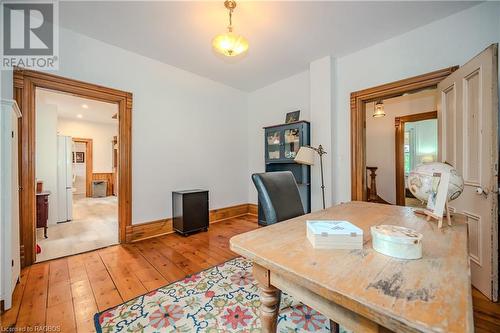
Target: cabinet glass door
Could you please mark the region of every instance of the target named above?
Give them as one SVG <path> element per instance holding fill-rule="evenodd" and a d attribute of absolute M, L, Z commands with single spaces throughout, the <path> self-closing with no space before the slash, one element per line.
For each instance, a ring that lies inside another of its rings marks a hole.
<path fill-rule="evenodd" d="M 295 158 L 298 151 L 300 147 L 300 137 L 299 130 L 298 128 L 294 128 L 292 129 L 288 129 L 284 131 L 284 157 L 288 159 L 291 159 Z"/>
<path fill-rule="evenodd" d="M 270 131 L 272 132 L 268 132 L 266 140 L 267 142 L 268 159 L 271 160 L 276 160 L 280 159 L 280 146 L 281 144 L 280 131 Z"/>

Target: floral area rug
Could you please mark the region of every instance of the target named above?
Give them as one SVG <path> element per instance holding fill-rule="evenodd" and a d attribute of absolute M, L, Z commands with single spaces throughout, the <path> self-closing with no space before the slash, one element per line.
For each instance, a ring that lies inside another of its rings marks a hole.
<path fill-rule="evenodd" d="M 198 273 L 102 312 L 95 315 L 95 324 L 97 332 L 109 333 L 114 332 L 198 332 L 221 333 L 225 332 L 256 333 L 261 331 L 261 324 L 259 316 L 260 303 L 258 286 L 252 275 L 252 263 L 242 258 L 237 258 Z M 316 311 L 296 301 L 291 297 L 283 293 L 281 299 L 280 311 L 278 319 L 278 332 L 282 333 L 303 332 L 330 332 L 328 319 Z M 341 332 L 345 332 L 341 327 Z"/>

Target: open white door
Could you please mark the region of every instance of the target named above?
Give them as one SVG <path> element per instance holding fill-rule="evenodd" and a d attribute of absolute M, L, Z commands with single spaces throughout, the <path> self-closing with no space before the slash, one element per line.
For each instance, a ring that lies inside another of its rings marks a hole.
<path fill-rule="evenodd" d="M 472 284 L 490 299 L 497 301 L 498 297 L 498 178 L 498 149 L 498 44 L 489 47 L 438 84 L 438 117 L 440 133 L 440 150 L 441 160 L 454 166 L 464 179 L 464 193 L 450 204 L 452 211 L 464 214 L 467 218 L 469 234 L 469 249 Z"/>
<path fill-rule="evenodd" d="M 0 212 L 0 297 L 4 302 L 5 311 L 12 306 L 12 294 L 19 277 L 20 272 L 19 231 L 19 217 L 18 196 L 19 192 L 18 177 L 18 147 L 17 143 L 18 137 L 18 118 L 22 116 L 16 102 L 15 101 L 2 99 L 0 113 Z"/>
<path fill-rule="evenodd" d="M 72 196 L 73 194 L 72 189 L 73 185 L 72 156 L 72 148 L 73 144 L 72 137 L 68 136 L 57 136 L 58 144 L 57 179 L 57 209 L 58 209 L 56 222 L 66 222 L 72 220 L 72 206 L 73 200 Z"/>

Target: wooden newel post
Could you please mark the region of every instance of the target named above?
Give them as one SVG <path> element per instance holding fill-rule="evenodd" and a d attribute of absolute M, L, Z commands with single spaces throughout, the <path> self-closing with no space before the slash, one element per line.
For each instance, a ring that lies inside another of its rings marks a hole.
<path fill-rule="evenodd" d="M 376 171 L 379 167 L 366 167 L 366 169 L 370 171 L 370 187 L 368 195 L 368 201 L 371 202 L 376 202 L 378 199 L 378 197 L 376 185 Z"/>

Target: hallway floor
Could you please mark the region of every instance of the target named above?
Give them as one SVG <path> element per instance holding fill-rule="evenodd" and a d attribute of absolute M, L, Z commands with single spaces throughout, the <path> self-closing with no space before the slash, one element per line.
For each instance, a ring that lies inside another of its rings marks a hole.
<path fill-rule="evenodd" d="M 43 238 L 43 229 L 37 229 L 37 241 L 42 249 L 41 253 L 37 255 L 37 262 L 43 261 L 93 250 L 116 244 L 118 244 L 118 206 L 117 197 L 111 196 L 103 198 L 91 198 L 75 196 L 73 204 L 73 221 L 48 226 L 48 239 Z"/>

